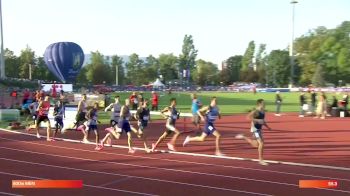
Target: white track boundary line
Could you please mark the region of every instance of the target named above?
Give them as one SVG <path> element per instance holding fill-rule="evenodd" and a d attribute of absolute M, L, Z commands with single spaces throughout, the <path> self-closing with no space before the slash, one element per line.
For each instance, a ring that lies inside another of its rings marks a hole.
<path fill-rule="evenodd" d="M 0 158 L 0 159 L 15 162 L 25 163 L 35 165 L 45 166 L 50 167 L 62 169 L 73 170 L 81 172 L 88 172 L 92 173 L 110 175 L 115 176 L 119 176 L 147 180 L 161 182 L 177 184 L 191 186 L 204 188 L 217 190 L 235 192 L 236 192 L 255 195 L 272 196 L 269 194 L 259 193 L 244 191 L 240 190 L 223 188 L 197 184 L 187 183 L 175 181 L 165 180 L 154 178 L 145 177 L 122 174 L 121 174 L 106 172 L 97 171 L 93 170 L 88 170 L 77 168 L 67 167 L 63 166 L 59 166 L 41 163 L 32 162 L 28 161 L 24 161 L 12 159 L 4 158 Z M 4 172 L 0 172 L 1 175 Z"/>
<path fill-rule="evenodd" d="M 24 195 L 10 193 L 4 192 L 0 192 L 0 194 L 12 196 L 22 196 Z"/>
<path fill-rule="evenodd" d="M 151 157 L 132 155 L 128 154 L 114 153 L 102 151 L 97 152 L 100 154 L 113 155 L 127 157 L 138 158 L 142 159 L 155 160 L 171 162 L 182 163 L 199 165 L 228 168 L 237 169 L 249 170 L 256 171 L 272 173 L 297 176 L 310 177 L 321 179 L 335 179 L 345 181 L 350 181 L 350 179 L 346 179 L 338 177 L 322 176 L 318 175 L 304 174 L 300 173 L 286 172 L 270 170 L 253 168 L 227 165 L 215 164 L 213 164 L 200 162 L 184 161 L 171 159 L 167 159 Z M 50 147 L 64 149 L 78 151 L 94 153 L 97 151 L 93 150 L 88 150 L 79 148 L 75 148 L 60 146 L 37 143 L 29 141 L 25 141 L 0 137 L 0 139 L 11 141 L 17 141 L 26 143 L 34 145 Z"/>
<path fill-rule="evenodd" d="M 305 163 L 301 163 L 282 161 L 266 160 L 264 161 L 273 164 L 279 164 L 295 166 L 308 167 L 317 168 L 328 169 L 346 171 L 350 171 L 350 168 L 344 167 L 325 165 L 311 164 Z M 221 156 L 205 154 L 195 153 L 182 152 L 178 152 L 162 150 L 156 150 L 156 151 L 164 153 L 168 153 L 181 155 L 196 156 L 202 157 L 215 158 L 231 160 L 235 160 L 248 161 L 259 162 L 259 160 L 257 159 L 245 158 L 237 157 Z M 19 134 L 26 135 L 33 137 L 37 137 L 35 135 L 27 133 L 25 133 L 17 131 L 9 130 L 0 128 L 1 132 L 2 131 Z M 69 139 L 61 138 L 55 138 L 55 139 L 63 141 L 71 142 L 76 143 L 82 143 L 82 141 Z M 117 145 L 112 145 L 112 147 L 117 148 L 121 148 L 128 149 L 128 147 L 127 146 Z M 144 151 L 144 148 L 133 147 L 135 148 L 133 149 Z M 87 143 L 83 143 L 85 144 L 96 145 L 95 143 L 91 142 Z"/>
<path fill-rule="evenodd" d="M 250 181 L 265 183 L 283 185 L 287 186 L 298 187 L 298 185 L 296 184 L 286 183 L 267 180 L 264 180 L 249 178 L 234 176 L 218 174 L 209 173 L 192 171 L 188 170 L 174 169 L 161 167 L 157 167 L 142 165 L 133 164 L 127 163 L 123 163 L 108 161 L 92 159 L 84 158 L 74 157 L 63 155 L 48 154 L 46 153 L 31 151 L 24 150 L 15 148 L 3 147 L 0 146 L 0 149 L 5 149 L 15 151 L 23 152 L 32 154 L 36 154 L 49 156 L 63 158 L 80 160 L 108 164 L 127 166 L 149 169 L 160 170 L 181 173 L 194 174 L 198 175 L 216 177 L 221 178 L 234 179 Z"/>
<path fill-rule="evenodd" d="M 80 160 L 104 163 L 109 164 L 107 163 L 118 165 L 128 165 L 137 167 L 155 169 L 178 172 L 212 176 L 228 178 L 233 179 L 237 179 L 251 181 L 266 183 L 269 183 L 281 185 L 298 187 L 298 185 L 294 184 L 278 182 L 263 180 L 231 176 L 227 176 L 223 175 L 206 173 L 200 172 L 196 172 L 184 170 L 172 169 L 153 167 L 149 166 L 129 164 L 112 162 L 108 161 L 103 161 L 99 160 L 82 158 L 66 156 L 62 155 L 55 155 L 44 153 L 24 150 L 13 148 L 4 147 L 0 147 L 0 148 L 5 149 L 16 151 L 24 152 L 33 154 L 37 154 L 63 158 Z M 214 187 L 206 185 L 194 184 L 165 180 L 150 178 L 135 176 L 130 176 L 131 177 L 145 179 L 158 181 L 169 182 L 178 184 L 195 186 L 200 187 L 208 188 L 212 189 L 228 191 L 233 192 L 237 192 L 249 194 L 262 195 L 270 195 L 268 194 L 258 193 L 233 189 L 224 188 L 218 187 Z M 318 188 L 314 188 L 316 189 L 329 191 L 336 192 L 350 193 L 350 191 L 340 190 L 336 189 Z M 24 161 L 16 160 L 18 162 L 25 162 L 33 164 L 36 164 L 37 163 Z M 120 174 L 116 174 L 114 175 L 123 176 L 129 176 L 129 175 Z M 11 159 L 4 158 L 0 158 L 1 159 L 5 160 L 9 160 Z M 53 165 L 43 164 L 41 165 L 47 166 L 51 166 Z M 66 167 L 60 166 L 55 166 L 60 168 L 64 168 Z M 102 173 L 108 174 L 108 172 L 104 172 Z M 67 167 L 69 168 L 74 170 L 74 168 Z"/>
<path fill-rule="evenodd" d="M 126 157 L 130 157 L 143 159 L 154 160 L 164 161 L 171 162 L 182 163 L 208 166 L 219 167 L 237 169 L 249 170 L 256 171 L 272 173 L 288 175 L 300 176 L 317 178 L 324 179 L 336 179 L 344 181 L 350 181 L 350 179 L 346 179 L 337 177 L 324 176 L 307 174 L 296 173 L 290 172 L 286 172 L 270 170 L 253 168 L 236 166 L 227 165 L 215 164 L 205 163 L 201 162 L 185 161 L 171 159 L 167 159 L 151 157 L 132 155 L 128 154 L 114 153 L 102 151 L 97 152 L 100 154 L 113 155 Z M 11 139 L 0 137 L 0 139 L 2 139 L 10 141 L 18 141 L 30 144 L 35 145 L 65 149 L 85 152 L 96 153 L 96 151 L 83 149 L 79 148 L 64 147 L 62 146 L 50 145 L 26 141 Z"/>
<path fill-rule="evenodd" d="M 108 188 L 106 187 L 91 185 L 87 184 L 83 184 L 83 187 L 90 187 L 100 189 L 111 190 L 115 191 L 128 193 L 140 195 L 155 196 L 159 196 L 159 195 L 143 193 L 139 192 L 129 191 L 121 189 Z M 34 176 L 31 176 L 19 174 L 7 172 L 1 172 L 0 170 L 0 174 L 4 175 L 17 176 L 23 178 L 30 178 L 40 180 L 47 180 L 46 178 L 42 178 Z"/>

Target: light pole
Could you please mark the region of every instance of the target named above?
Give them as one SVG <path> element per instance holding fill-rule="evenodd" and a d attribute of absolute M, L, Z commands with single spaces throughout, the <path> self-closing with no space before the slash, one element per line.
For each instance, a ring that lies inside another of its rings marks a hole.
<path fill-rule="evenodd" d="M 292 5 L 292 36 L 291 43 L 289 49 L 290 61 L 291 67 L 291 71 L 290 86 L 292 87 L 294 83 L 294 65 L 295 61 L 294 56 L 294 34 L 295 26 L 294 28 L 295 14 L 295 6 L 298 2 L 299 1 L 293 0 L 290 2 Z"/>
<path fill-rule="evenodd" d="M 118 65 L 116 65 L 116 83 L 115 83 L 117 87 L 119 85 L 118 80 Z"/>
<path fill-rule="evenodd" d="M 29 79 L 31 82 L 32 78 L 32 64 L 29 64 Z"/>
<path fill-rule="evenodd" d="M 2 16 L 2 1 L 0 0 L 0 53 L 1 51 L 0 58 L 0 79 L 4 79 L 6 78 L 5 71 L 4 53 L 3 44 L 3 33 Z"/>

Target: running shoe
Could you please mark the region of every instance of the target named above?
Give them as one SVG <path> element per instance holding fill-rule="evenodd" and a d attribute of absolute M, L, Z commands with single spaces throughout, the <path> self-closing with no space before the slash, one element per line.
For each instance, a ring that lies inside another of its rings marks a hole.
<path fill-rule="evenodd" d="M 224 156 L 226 155 L 220 152 L 216 152 L 215 155 L 218 156 Z"/>
<path fill-rule="evenodd" d="M 152 147 L 151 152 L 154 152 L 156 147 L 157 146 L 153 143 L 152 142 Z"/>
<path fill-rule="evenodd" d="M 133 149 L 129 149 L 128 153 L 130 154 L 134 154 L 135 152 L 135 150 Z"/>
<path fill-rule="evenodd" d="M 234 137 L 237 139 L 243 139 L 244 137 L 244 135 L 242 134 L 238 134 Z"/>
<path fill-rule="evenodd" d="M 190 141 L 190 136 L 187 136 L 184 141 L 183 144 L 183 146 L 187 145 Z"/>
<path fill-rule="evenodd" d="M 261 161 L 260 159 L 259 164 L 265 166 L 270 165 L 268 163 L 262 160 Z"/>
<path fill-rule="evenodd" d="M 167 143 L 168 149 L 171 151 L 176 151 L 176 150 L 173 144 L 169 143 Z"/>
<path fill-rule="evenodd" d="M 41 137 L 39 133 L 37 133 L 37 138 L 40 139 Z"/>

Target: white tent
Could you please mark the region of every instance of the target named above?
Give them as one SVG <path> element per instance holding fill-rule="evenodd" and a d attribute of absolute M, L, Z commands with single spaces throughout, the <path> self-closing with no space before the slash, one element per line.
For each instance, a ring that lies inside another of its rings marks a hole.
<path fill-rule="evenodd" d="M 164 85 L 160 80 L 158 77 L 155 82 L 152 84 L 154 88 L 155 87 L 164 87 Z"/>

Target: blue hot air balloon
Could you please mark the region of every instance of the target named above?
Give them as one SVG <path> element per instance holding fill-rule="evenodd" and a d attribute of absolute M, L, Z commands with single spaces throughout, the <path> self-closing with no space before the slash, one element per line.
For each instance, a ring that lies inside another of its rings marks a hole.
<path fill-rule="evenodd" d="M 48 46 L 45 51 L 44 55 L 44 59 L 48 68 L 60 81 L 64 82 L 70 82 L 74 81 L 78 74 L 81 68 L 84 61 L 84 53 L 82 49 L 78 44 L 71 42 L 57 42 L 59 43 L 54 43 Z"/>

